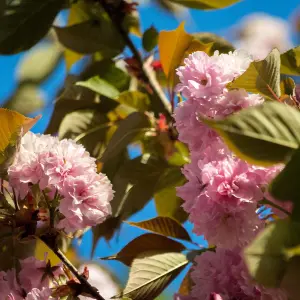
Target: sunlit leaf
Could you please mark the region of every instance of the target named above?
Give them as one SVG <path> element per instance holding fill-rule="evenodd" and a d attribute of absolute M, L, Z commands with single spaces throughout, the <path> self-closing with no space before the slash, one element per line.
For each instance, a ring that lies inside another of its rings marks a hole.
<path fill-rule="evenodd" d="M 113 299 L 119 298 L 124 296 L 134 300 L 155 299 L 164 289 L 180 272 L 188 263 L 185 255 L 180 253 L 173 252 L 151 251 L 141 253 L 141 254 L 133 260 L 129 275 L 129 279 L 123 292 L 119 295 L 113 297 Z"/>
<path fill-rule="evenodd" d="M 300 144 L 300 112 L 293 107 L 273 101 L 268 101 L 261 105 L 254 107 L 245 109 L 222 120 L 218 121 L 205 119 L 203 121 L 214 129 L 222 136 L 229 147 L 240 157 L 252 163 L 261 165 L 268 166 L 285 161 L 291 155 L 292 151 L 298 148 Z"/>
<path fill-rule="evenodd" d="M 147 52 L 150 52 L 157 45 L 158 39 L 158 32 L 155 28 L 155 27 L 152 26 L 146 30 L 143 35 L 142 41 L 143 47 Z"/>
<path fill-rule="evenodd" d="M 278 50 L 274 48 L 270 53 L 264 60 L 258 61 L 253 61 L 245 72 L 231 83 L 226 86 L 230 89 L 243 88 L 247 91 L 253 93 L 259 93 L 264 96 L 268 98 L 277 100 L 280 96 L 280 54 Z"/>
<path fill-rule="evenodd" d="M 220 9 L 223 8 L 230 6 L 241 1 L 242 0 L 168 0 L 170 1 L 187 7 L 192 8 L 206 10 Z"/>
<path fill-rule="evenodd" d="M 142 35 L 140 28 L 140 20 L 138 11 L 134 11 L 129 14 L 126 14 L 123 22 L 123 26 L 132 34 L 137 35 L 135 36 L 141 37 Z"/>
<path fill-rule="evenodd" d="M 180 252 L 186 249 L 181 243 L 160 235 L 149 233 L 143 235 L 139 236 L 127 244 L 120 252 L 113 256 L 101 258 L 103 260 L 118 260 L 128 266 L 132 264 L 133 260 L 142 253 L 148 251 L 155 251 L 176 252 Z"/>
<path fill-rule="evenodd" d="M 159 33 L 158 44 L 159 48 L 160 58 L 164 72 L 169 82 L 173 82 L 174 80 L 175 72 L 174 72 L 176 68 L 181 62 L 185 52 L 188 48 L 193 39 L 193 37 L 185 32 L 184 27 L 184 23 L 181 23 L 179 27 L 175 30 L 171 31 L 162 31 Z"/>
<path fill-rule="evenodd" d="M 294 223 L 288 220 L 281 220 L 271 224 L 261 232 L 260 232 L 256 238 L 244 251 L 244 257 L 250 273 L 257 282 L 266 286 L 267 287 L 278 287 L 284 275 L 287 266 L 286 249 L 296 246 L 299 242 L 300 228 L 298 223 Z"/>
<path fill-rule="evenodd" d="M 174 187 L 168 187 L 156 193 L 155 193 L 154 197 L 157 214 L 160 216 L 165 216 L 173 218 L 181 223 L 187 220 L 188 216 L 186 212 L 182 209 L 183 200 L 176 195 L 176 188 Z M 184 183 L 178 183 L 177 187 L 178 186 L 182 185 Z"/>
<path fill-rule="evenodd" d="M 111 125 L 108 119 L 105 115 L 98 112 L 94 110 L 77 110 L 66 115 L 61 123 L 59 128 L 58 135 L 60 139 L 71 138 L 80 143 L 84 145 L 87 150 L 95 157 L 99 155 L 102 144 L 105 142 L 106 132 Z"/>
<path fill-rule="evenodd" d="M 169 217 L 161 217 L 159 216 L 154 218 L 147 220 L 139 222 L 128 222 L 130 225 L 156 233 L 175 238 L 191 241 L 191 239 L 188 233 L 185 229 L 180 223 L 173 219 Z"/>
<path fill-rule="evenodd" d="M 61 0 L 46 0 L 42 1 L 36 0 L 20 0 L 20 1 L 7 4 L 4 15 L 0 19 L 0 54 L 11 54 L 21 52 L 30 48 L 46 35 L 52 24 L 57 14 L 65 3 Z"/>
<path fill-rule="evenodd" d="M 59 61 L 62 56 L 61 50 L 56 45 L 52 44 L 44 44 L 40 46 L 33 49 L 24 56 L 18 66 L 17 71 L 17 76 L 19 81 L 29 81 L 39 83 L 45 80 L 54 70 L 57 66 Z"/>
<path fill-rule="evenodd" d="M 281 55 L 281 73 L 291 75 L 300 75 L 300 46 L 297 47 L 292 49 L 291 49 Z"/>
<path fill-rule="evenodd" d="M 170 31 L 160 31 L 158 39 L 158 44 L 160 56 L 161 63 L 165 74 L 167 78 L 168 84 L 172 89 L 174 85 L 176 76 L 175 70 L 183 61 L 184 57 L 193 52 L 198 51 L 202 51 L 209 52 L 212 44 L 205 44 L 197 40 L 191 35 L 185 32 L 184 27 L 184 23 L 182 22 L 177 29 Z"/>
<path fill-rule="evenodd" d="M 0 172 L 1 174 L 5 173 L 7 169 L 13 161 L 18 147 L 19 146 L 22 132 L 25 133 L 37 122 L 40 117 L 33 118 L 28 118 L 14 111 L 11 111 L 0 107 L 0 118 L 1 122 L 0 133 Z"/>
<path fill-rule="evenodd" d="M 77 85 L 88 88 L 95 92 L 99 94 L 113 99 L 118 97 L 119 96 L 119 92 L 113 85 L 97 76 L 91 78 L 86 81 L 81 81 L 76 83 L 76 85 Z"/>

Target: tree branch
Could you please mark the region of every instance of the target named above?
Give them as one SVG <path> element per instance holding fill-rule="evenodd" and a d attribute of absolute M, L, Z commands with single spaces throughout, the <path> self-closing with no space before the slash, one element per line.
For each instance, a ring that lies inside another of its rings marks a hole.
<path fill-rule="evenodd" d="M 52 250 L 63 263 L 75 276 L 79 281 L 83 287 L 85 291 L 89 293 L 94 299 L 101 300 L 105 300 L 100 294 L 97 289 L 90 284 L 85 277 L 81 275 L 75 267 L 58 247 L 54 245 L 52 245 L 56 243 L 50 242 L 49 244 L 47 238 L 42 238 L 41 236 L 42 241 Z"/>
<path fill-rule="evenodd" d="M 145 65 L 141 56 L 137 49 L 129 37 L 127 32 L 123 27 L 119 17 L 113 12 L 111 6 L 104 0 L 100 0 L 101 5 L 110 18 L 112 22 L 119 32 L 125 43 L 130 49 L 142 72 L 142 78 L 145 83 L 149 85 L 155 96 L 153 99 L 153 103 L 154 103 L 156 107 L 156 112 L 155 110 L 156 115 L 163 113 L 166 117 L 169 122 L 173 122 L 171 105 L 153 74 L 151 74 Z"/>

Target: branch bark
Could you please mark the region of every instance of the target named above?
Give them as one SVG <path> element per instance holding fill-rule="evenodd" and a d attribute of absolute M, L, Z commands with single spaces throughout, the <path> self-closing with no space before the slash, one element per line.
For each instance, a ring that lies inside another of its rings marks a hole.
<path fill-rule="evenodd" d="M 68 259 L 60 249 L 55 245 L 55 241 L 53 242 L 52 238 L 49 239 L 40 237 L 42 238 L 41 239 L 57 256 L 63 263 L 74 275 L 79 281 L 83 287 L 85 291 L 87 291 L 94 299 L 101 300 L 105 300 L 100 294 L 97 289 L 90 284 L 85 277 L 81 275 L 75 267 Z M 50 241 L 52 242 L 47 242 Z"/>
<path fill-rule="evenodd" d="M 142 72 L 143 81 L 149 85 L 155 96 L 153 99 L 156 108 L 155 114 L 158 116 L 159 113 L 163 113 L 166 117 L 169 122 L 173 122 L 171 105 L 168 99 L 161 88 L 155 77 L 149 71 L 145 65 L 141 56 L 137 49 L 128 35 L 128 34 L 121 24 L 120 20 L 117 16 L 112 10 L 110 5 L 104 0 L 100 0 L 100 4 L 101 4 L 104 10 L 110 18 L 112 22 L 119 32 L 125 43 L 131 51 L 136 61 L 137 61 Z"/>

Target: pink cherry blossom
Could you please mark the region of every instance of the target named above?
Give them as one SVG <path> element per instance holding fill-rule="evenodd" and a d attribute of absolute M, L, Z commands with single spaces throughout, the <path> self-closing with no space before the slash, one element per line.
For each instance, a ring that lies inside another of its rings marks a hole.
<path fill-rule="evenodd" d="M 175 293 L 173 299 L 174 300 L 194 300 L 196 299 L 190 296 L 182 295 L 181 295 L 177 293 Z"/>
<path fill-rule="evenodd" d="M 27 292 L 29 292 L 34 288 L 41 289 L 49 287 L 49 276 L 45 275 L 46 261 L 46 257 L 44 261 L 37 260 L 37 259 L 33 257 L 29 257 L 20 261 L 21 269 L 18 275 L 22 288 Z M 59 268 L 52 273 L 57 276 L 62 273 L 62 270 L 63 269 Z"/>
<path fill-rule="evenodd" d="M 62 193 L 64 197 L 60 203 L 59 209 L 65 218 L 59 223 L 58 228 L 65 228 L 66 232 L 71 232 L 77 229 L 84 228 L 88 226 L 93 226 L 104 221 L 111 212 L 111 210 L 109 202 L 112 200 L 113 196 L 112 186 L 107 177 L 102 174 L 94 174 L 90 174 L 74 177 L 69 176 L 64 182 Z"/>
<path fill-rule="evenodd" d="M 36 288 L 32 289 L 27 295 L 25 299 L 26 300 L 49 300 L 51 295 L 51 289 L 49 288 L 45 288 L 45 287 L 41 289 L 42 290 Z"/>
<path fill-rule="evenodd" d="M 179 67 L 177 70 L 177 74 L 181 83 L 178 84 L 176 88 L 177 92 L 181 92 L 184 97 L 189 98 L 209 98 L 216 95 L 220 95 L 227 84 L 237 76 L 243 73 L 248 67 L 252 59 L 243 52 L 236 51 L 232 53 L 219 55 L 218 51 L 211 57 L 204 52 L 199 51 L 191 54 L 184 61 L 184 66 Z"/>
<path fill-rule="evenodd" d="M 238 299 L 243 300 L 286 300 L 287 296 L 284 291 L 277 289 L 268 289 L 255 285 L 248 274 L 246 267 L 240 254 L 240 250 L 236 249 L 231 250 L 218 248 L 214 251 L 208 251 L 195 258 L 195 265 L 191 274 L 192 279 L 195 285 L 193 286 L 191 295 L 196 299 L 203 300 L 210 300 L 212 294 L 218 295 L 219 299 L 226 300 Z"/>

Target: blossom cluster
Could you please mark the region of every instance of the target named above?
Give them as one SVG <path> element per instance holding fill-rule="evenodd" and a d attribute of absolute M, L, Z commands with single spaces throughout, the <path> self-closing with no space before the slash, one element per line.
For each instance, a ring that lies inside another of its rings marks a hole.
<path fill-rule="evenodd" d="M 21 270 L 17 273 L 15 269 L 8 270 L 7 272 L 1 271 L 0 274 L 0 299 L 11 300 L 19 300 L 23 299 L 28 300 L 49 300 L 52 292 L 51 285 L 56 282 L 52 278 L 57 278 L 64 273 L 60 265 L 54 267 L 46 268 L 50 266 L 46 263 L 46 256 L 44 261 L 40 261 L 33 257 L 29 257 L 20 261 Z"/>
<path fill-rule="evenodd" d="M 53 207 L 57 205 L 60 214 L 58 220 L 54 223 L 59 228 L 63 229 L 67 232 L 71 232 L 98 224 L 104 221 L 111 211 L 110 202 L 113 197 L 113 192 L 111 184 L 107 177 L 103 174 L 97 173 L 95 159 L 90 156 L 83 146 L 75 143 L 74 141 L 65 139 L 60 141 L 57 137 L 53 137 L 49 135 L 41 135 L 28 132 L 22 139 L 20 149 L 13 165 L 9 168 L 8 172 L 9 182 L 20 201 L 29 196 L 35 195 L 33 200 L 36 206 L 40 206 L 39 200 L 43 198 L 47 198 L 48 204 Z M 41 192 L 39 198 L 33 191 L 37 186 Z"/>
<path fill-rule="evenodd" d="M 220 137 L 211 129 L 201 122 L 201 118 L 221 119 L 242 109 L 263 103 L 264 99 L 259 94 L 250 94 L 243 89 L 230 90 L 226 88 L 227 84 L 245 72 L 252 60 L 250 56 L 242 50 L 227 54 L 220 54 L 216 51 L 212 57 L 203 52 L 192 53 L 177 70 L 180 82 L 175 89 L 186 99 L 175 110 L 175 118 L 180 140 L 188 145 L 191 156 L 191 162 L 183 167 L 183 173 L 188 181 L 185 185 L 177 188 L 177 193 L 184 201 L 183 207 L 189 214 L 189 220 L 194 224 L 194 232 L 205 237 L 209 243 L 217 246 L 217 252 L 207 252 L 196 258 L 196 265 L 192 274 L 195 285 L 193 289 L 192 296 L 200 300 L 210 300 L 215 292 L 214 299 L 230 300 L 235 299 L 268 299 L 266 295 L 270 292 L 252 284 L 242 260 L 241 249 L 250 242 L 264 225 L 264 220 L 258 216 L 257 211 L 259 201 L 269 196 L 266 189 L 268 183 L 283 168 L 279 166 L 268 169 L 251 165 L 235 156 L 226 146 Z M 285 293 L 277 293 L 272 299 L 286 299 Z"/>

